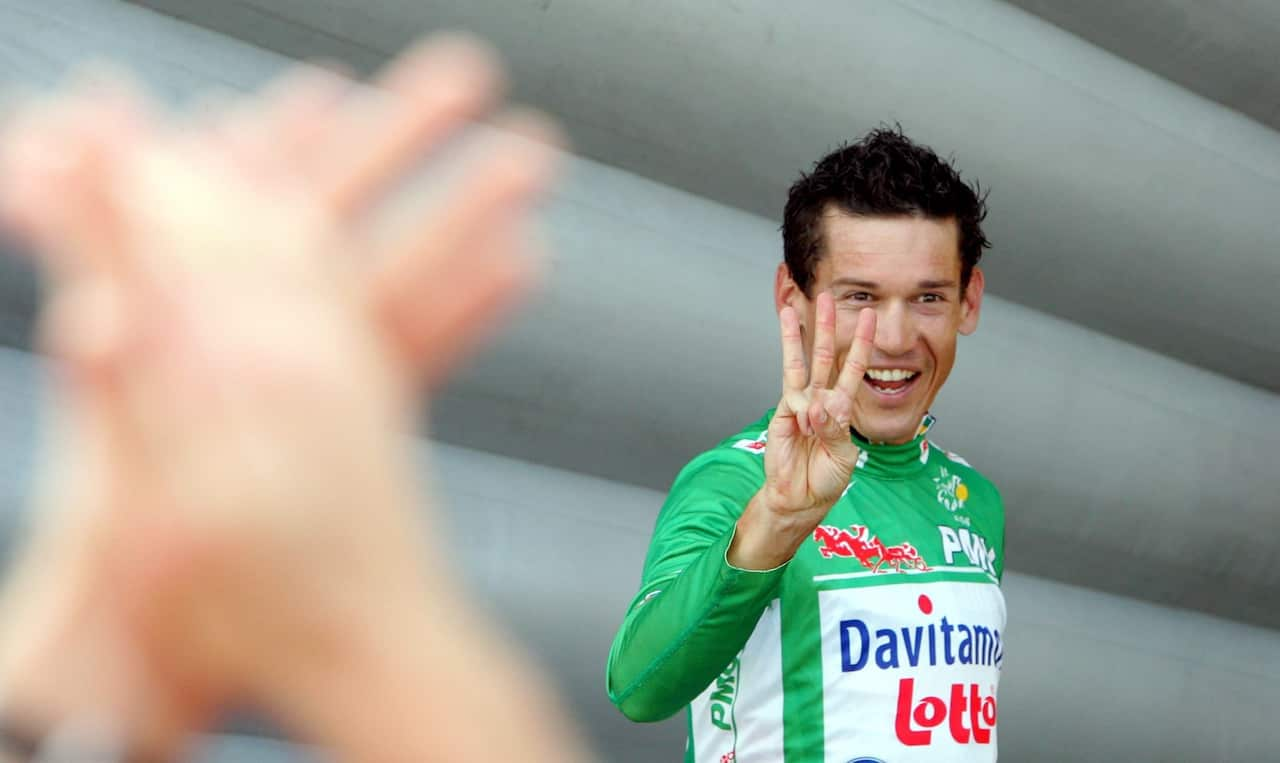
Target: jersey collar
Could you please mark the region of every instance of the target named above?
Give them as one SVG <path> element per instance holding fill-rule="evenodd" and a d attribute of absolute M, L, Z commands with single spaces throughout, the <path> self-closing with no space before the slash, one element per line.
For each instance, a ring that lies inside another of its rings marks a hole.
<path fill-rule="evenodd" d="M 914 439 L 906 443 L 898 444 L 874 443 L 868 441 L 855 431 L 851 430 L 851 437 L 861 451 L 855 473 L 861 472 L 874 476 L 894 478 L 903 478 L 908 477 L 924 469 L 929 460 L 929 447 L 927 435 L 937 420 L 933 415 L 926 413 L 923 417 Z"/>

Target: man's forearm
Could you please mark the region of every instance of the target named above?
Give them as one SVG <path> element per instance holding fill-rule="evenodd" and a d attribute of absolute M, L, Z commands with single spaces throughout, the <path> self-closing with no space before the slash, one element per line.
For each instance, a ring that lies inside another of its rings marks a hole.
<path fill-rule="evenodd" d="M 655 590 L 629 613 L 611 652 L 608 678 L 610 698 L 628 718 L 638 721 L 658 721 L 670 716 L 694 699 L 745 645 L 766 605 L 775 598 L 782 570 L 751 571 L 726 565 L 725 554 L 731 539 L 728 532 L 661 589 Z"/>

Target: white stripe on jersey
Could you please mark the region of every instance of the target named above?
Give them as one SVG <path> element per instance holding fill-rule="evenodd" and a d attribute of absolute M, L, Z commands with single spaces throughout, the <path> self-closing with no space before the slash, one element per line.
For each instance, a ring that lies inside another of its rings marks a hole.
<path fill-rule="evenodd" d="M 691 703 L 692 744 L 696 763 L 775 763 L 783 758 L 783 693 L 781 649 L 781 616 L 779 600 L 774 600 L 764 611 L 734 666 L 730 666 L 701 694 Z"/>
<path fill-rule="evenodd" d="M 882 576 L 886 574 L 925 574 L 938 571 L 982 574 L 995 581 L 995 577 L 982 568 L 970 566 L 947 566 L 923 570 L 892 570 L 877 572 L 872 570 L 847 573 L 837 573 L 818 575 L 813 576 L 813 581 L 818 582 Z"/>
<path fill-rule="evenodd" d="M 764 611 L 742 653 L 740 692 L 750 702 L 740 702 L 735 710 L 738 726 L 738 743 L 735 763 L 776 763 L 783 760 L 783 720 L 784 716 L 783 697 L 781 603 L 775 599 Z"/>

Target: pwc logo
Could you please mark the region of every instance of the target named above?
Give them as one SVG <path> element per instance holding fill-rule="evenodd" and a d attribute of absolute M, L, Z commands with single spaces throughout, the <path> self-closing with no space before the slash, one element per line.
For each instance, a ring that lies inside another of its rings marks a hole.
<path fill-rule="evenodd" d="M 981 569 L 994 578 L 998 575 L 995 568 L 996 550 L 989 545 L 985 537 L 975 531 L 964 528 L 955 528 L 939 525 L 939 530 L 943 557 L 945 564 L 952 565 L 959 554 L 971 564 Z"/>
<path fill-rule="evenodd" d="M 838 557 L 855 558 L 865 567 L 877 573 L 887 572 L 886 565 L 899 572 L 914 571 L 927 571 L 932 569 L 911 544 L 906 542 L 886 547 L 879 538 L 870 534 L 867 527 L 855 524 L 846 529 L 825 525 L 820 526 L 813 532 L 813 540 L 820 544 L 819 551 L 824 558 Z"/>

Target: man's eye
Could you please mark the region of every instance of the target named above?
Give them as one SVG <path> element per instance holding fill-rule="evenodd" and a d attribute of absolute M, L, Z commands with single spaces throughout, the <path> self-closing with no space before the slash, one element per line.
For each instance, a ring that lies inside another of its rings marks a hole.
<path fill-rule="evenodd" d="M 853 301 L 870 301 L 874 298 L 870 293 L 863 291 L 858 291 L 850 294 L 848 298 Z"/>
<path fill-rule="evenodd" d="M 943 301 L 944 299 L 943 295 L 935 293 L 927 293 L 920 296 L 920 301 L 924 303 L 934 303 Z"/>

